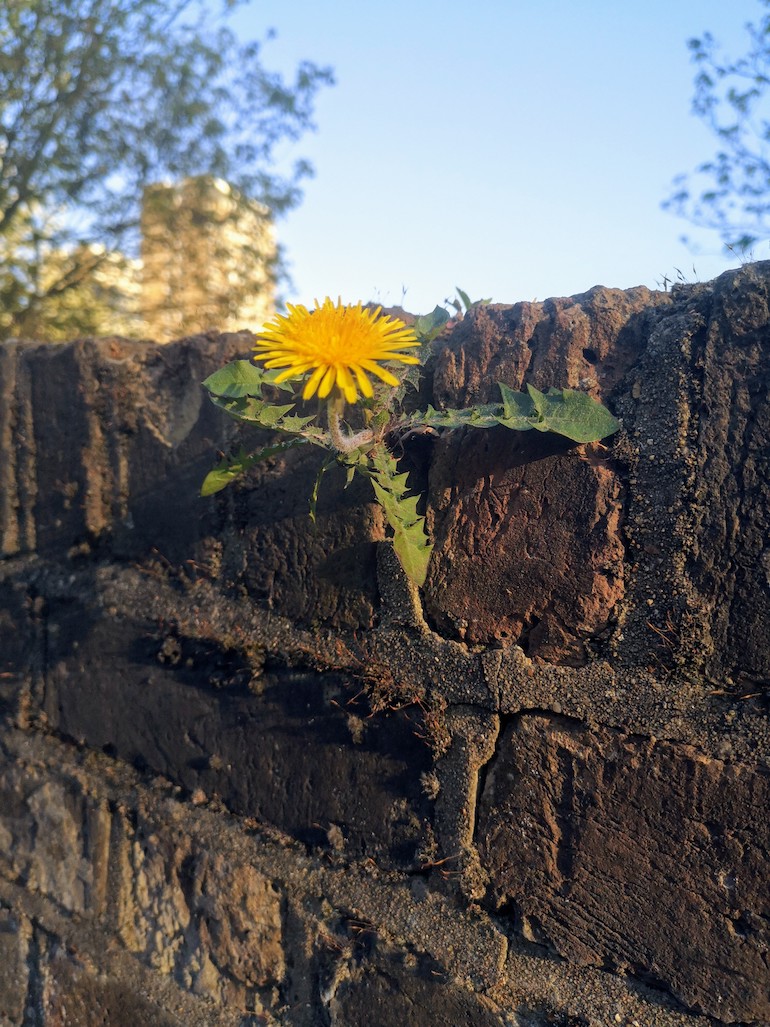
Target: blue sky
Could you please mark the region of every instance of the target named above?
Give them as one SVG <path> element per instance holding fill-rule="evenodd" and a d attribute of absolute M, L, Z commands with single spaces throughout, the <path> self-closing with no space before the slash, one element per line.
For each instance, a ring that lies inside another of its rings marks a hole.
<path fill-rule="evenodd" d="M 301 205 L 278 223 L 278 234 L 287 251 L 294 284 L 288 300 L 308 303 L 327 294 L 349 302 L 375 300 L 423 313 L 452 293 L 456 284 L 475 297 L 511 302 L 579 293 L 595 285 L 662 287 L 663 278 L 706 281 L 739 261 L 723 257 L 717 233 L 698 230 L 660 208 L 676 176 L 714 155 L 715 139 L 691 113 L 694 71 L 686 42 L 708 29 L 734 55 L 744 51 L 744 24 L 766 11 L 757 0 L 468 0 L 393 0 L 379 5 L 361 0 L 247 0 L 232 21 L 242 38 L 262 38 L 270 27 L 278 34 L 263 50 L 266 66 L 289 73 L 303 57 L 334 68 L 338 84 L 318 96 L 316 133 L 303 137 L 290 156 L 308 156 L 317 170 Z M 700 252 L 694 253 L 679 240 L 685 232 L 696 239 Z M 757 259 L 769 256 L 766 245 L 754 251 Z"/>

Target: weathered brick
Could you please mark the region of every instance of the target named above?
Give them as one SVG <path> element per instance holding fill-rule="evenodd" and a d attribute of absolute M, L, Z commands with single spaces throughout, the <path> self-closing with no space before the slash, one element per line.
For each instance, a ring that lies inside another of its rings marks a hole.
<path fill-rule="evenodd" d="M 413 596 L 374 577 L 374 550 L 386 527 L 363 480 L 342 492 L 340 471 L 324 480 L 315 533 L 304 515 L 320 454 L 298 450 L 254 468 L 237 487 L 203 502 L 196 493 L 204 473 L 237 433 L 198 388 L 201 377 L 244 347 L 211 335 L 164 349 L 112 339 L 57 347 L 12 344 L 0 350 L 0 542 L 9 559 L 0 594 L 0 701 L 16 716 L 0 791 L 0 888 L 11 915 L 0 932 L 17 1020 L 22 985 L 41 1025 L 44 1003 L 55 1020 L 164 1023 L 168 1009 L 189 1024 L 258 1022 L 265 1007 L 287 1023 L 455 1022 L 682 1027 L 699 1008 L 720 1019 L 769 1023 L 767 863 L 769 608 L 770 266 L 765 263 L 672 295 L 598 289 L 576 298 L 474 310 L 439 341 L 419 401 L 452 406 L 497 399 L 495 381 L 587 388 L 623 418 L 624 430 L 606 449 L 499 430 L 403 440 L 414 488 L 427 486 L 427 519 L 437 539 L 422 610 Z M 397 691 L 423 704 L 435 753 L 421 742 L 423 713 L 380 707 Z M 228 809 L 270 826 L 253 834 Z M 122 760 L 167 779 L 132 774 Z M 535 711 L 572 712 L 583 723 Z M 31 925 L 11 940 L 10 923 Z"/>
<path fill-rule="evenodd" d="M 37 1012 L 39 1019 L 31 1021 L 40 1027 L 127 1027 L 179 1027 L 180 1020 L 174 1009 L 165 1009 L 151 997 L 125 982 L 113 980 L 89 967 L 61 946 L 55 946 L 54 951 L 41 967 L 42 987 L 41 1001 Z"/>
<path fill-rule="evenodd" d="M 447 635 L 457 632 L 469 642 L 517 642 L 527 653 L 556 663 L 583 664 L 586 658 L 585 641 L 604 632 L 624 591 L 623 547 L 619 533 L 621 512 L 619 480 L 602 462 L 587 459 L 565 440 L 533 432 L 515 433 L 501 427 L 441 440 L 431 471 L 432 525 L 437 547 L 425 593 L 426 611 Z"/>
<path fill-rule="evenodd" d="M 0 688 L 0 713 L 16 711 L 18 704 L 18 699 L 25 684 L 34 673 L 39 674 L 42 668 L 42 650 L 38 628 L 43 604 L 41 600 L 34 600 L 23 583 L 9 578 L 0 581 Z"/>
<path fill-rule="evenodd" d="M 23 881 L 26 886 L 47 896 L 61 908 L 73 913 L 100 912 L 104 909 L 108 857 L 109 813 L 105 805 L 84 793 L 79 783 L 63 775 L 58 780 L 4 760 L 0 764 L 0 870 L 7 878 Z"/>
<path fill-rule="evenodd" d="M 364 1024 L 375 1024 L 379 1027 L 454 1027 L 465 1024 L 475 1027 L 501 1027 L 504 1021 L 494 1004 L 451 982 L 438 966 L 412 959 L 411 965 L 391 959 L 382 966 L 367 962 L 354 971 L 348 980 L 338 988 L 330 1004 L 331 1027 L 359 1027 Z"/>
<path fill-rule="evenodd" d="M 517 642 L 531 655 L 556 663 L 580 664 L 586 660 L 585 642 L 605 634 L 625 591 L 624 545 L 620 533 L 622 484 L 615 468 L 592 452 L 577 451 L 566 439 L 532 433 L 515 433 L 502 428 L 449 435 L 440 441 L 430 467 L 429 519 L 437 543 L 425 592 L 427 612 L 442 630 L 476 643 Z M 457 326 L 436 357 L 432 401 L 442 408 L 500 401 L 497 381 L 519 391 L 527 382 L 545 391 L 551 386 L 579 388 L 605 401 L 642 350 L 654 307 L 670 305 L 670 297 L 641 288 L 623 292 L 598 287 L 581 296 L 475 309 Z"/>
<path fill-rule="evenodd" d="M 0 432 L 6 456 L 0 468 L 3 501 L 0 505 L 0 539 L 4 556 L 33 550 L 61 556 L 72 548 L 108 546 L 119 556 L 135 558 L 155 548 L 171 561 L 191 558 L 191 545 L 217 522 L 216 510 L 203 503 L 192 504 L 225 427 L 221 414 L 208 402 L 200 383 L 209 373 L 247 347 L 245 340 L 233 335 L 209 335 L 162 347 L 120 339 L 88 340 L 57 347 L 15 343 L 3 347 L 0 392 Z M 180 518 L 178 512 L 181 503 L 187 504 L 187 516 Z"/>
<path fill-rule="evenodd" d="M 160 824 L 137 815 L 120 815 L 113 831 L 113 861 L 120 868 L 115 897 L 116 932 L 125 946 L 152 968 L 172 976 L 184 987 L 227 1007 L 245 1009 L 255 1006 L 258 989 L 279 985 L 284 975 L 282 896 L 262 874 L 223 855 L 209 852 L 178 823 Z"/>
<path fill-rule="evenodd" d="M 370 482 L 356 478 L 347 489 L 342 468 L 332 468 L 325 474 L 319 493 L 315 524 L 311 521 L 309 501 L 324 457 L 316 447 L 308 447 L 308 451 L 294 450 L 258 466 L 218 503 L 228 503 L 230 525 L 223 535 L 222 571 L 237 577 L 254 601 L 280 615 L 304 624 L 323 624 L 337 630 L 373 628 L 379 607 L 379 594 L 376 576 L 376 542 L 384 538 L 384 516 L 374 500 Z"/>
<path fill-rule="evenodd" d="M 526 936 L 553 946 L 562 957 L 578 963 L 610 966 L 669 990 L 687 1006 L 726 1020 L 766 1020 L 770 1018 L 770 972 L 768 968 L 770 887 L 766 870 L 770 856 L 770 773 L 766 769 L 729 764 L 705 757 L 691 747 L 646 739 L 608 728 L 592 728 L 557 717 L 521 715 L 506 726 L 489 770 L 481 801 L 478 837 L 482 860 L 491 877 L 490 903 L 511 916 Z"/>
<path fill-rule="evenodd" d="M 181 986 L 196 994 L 214 999 L 220 1006 L 247 1009 L 254 1007 L 259 989 L 276 986 L 284 976 L 282 896 L 269 880 L 247 864 L 210 851 L 172 816 L 167 822 L 145 817 L 139 812 L 113 808 L 89 795 L 80 781 L 65 774 L 56 780 L 42 764 L 8 761 L 0 780 L 0 874 L 43 896 L 67 916 L 75 914 L 109 932 L 146 965 L 163 974 L 172 975 Z M 27 933 L 17 931 L 17 919 L 0 920 L 0 945 L 8 954 L 6 979 L 0 980 L 0 996 L 11 1005 L 24 967 Z M 15 964 L 10 955 L 18 949 Z"/>
<path fill-rule="evenodd" d="M 27 962 L 29 937 L 31 933 L 29 923 L 21 916 L 11 914 L 8 910 L 0 909 L 0 1023 L 9 1027 L 23 1027 L 27 997 L 29 975 Z"/>
<path fill-rule="evenodd" d="M 420 785 L 420 773 L 430 767 L 430 750 L 421 737 L 420 710 L 383 711 L 374 718 L 358 684 L 341 676 L 274 668 L 254 682 L 241 654 L 177 636 L 171 627 L 111 616 L 75 601 L 50 605 L 48 625 L 48 668 L 44 709 L 52 729 L 161 775 L 193 792 L 219 797 L 233 811 L 263 820 L 306 842 L 400 864 L 412 864 L 429 828 L 432 808 Z"/>

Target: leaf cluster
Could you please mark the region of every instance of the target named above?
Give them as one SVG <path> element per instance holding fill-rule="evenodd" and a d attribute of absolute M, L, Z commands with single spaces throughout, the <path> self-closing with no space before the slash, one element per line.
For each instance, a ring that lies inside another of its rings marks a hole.
<path fill-rule="evenodd" d="M 688 44 L 696 69 L 693 111 L 717 137 L 717 153 L 691 173 L 679 175 L 674 181 L 673 193 L 663 206 L 697 224 L 718 230 L 725 245 L 730 251 L 747 252 L 757 240 L 770 235 L 770 113 L 768 109 L 768 90 L 770 86 L 770 14 L 765 14 L 757 24 L 746 25 L 748 39 L 746 52 L 735 60 L 724 56 L 711 33 L 691 39 Z M 763 6 L 770 7 L 770 0 L 761 0 Z"/>
<path fill-rule="evenodd" d="M 419 495 L 408 495 L 407 474 L 399 471 L 397 462 L 385 439 L 424 429 L 488 428 L 502 426 L 512 430 L 553 432 L 580 443 L 599 440 L 618 431 L 619 423 L 607 409 L 586 394 L 573 390 L 552 388 L 545 394 L 528 384 L 526 393 L 517 393 L 500 382 L 501 403 L 458 410 L 428 410 L 407 415 L 391 415 L 381 410 L 367 410 L 369 426 L 343 451 L 335 447 L 332 433 L 316 422 L 319 415 L 302 416 L 294 413 L 295 403 L 278 403 L 270 394 L 270 388 L 293 392 L 292 385 L 274 383 L 279 372 L 267 372 L 244 359 L 227 364 L 203 382 L 216 406 L 235 418 L 289 436 L 284 442 L 273 443 L 249 455 L 242 449 L 235 456 L 221 461 L 205 478 L 200 494 L 207 496 L 219 491 L 259 461 L 296 446 L 310 443 L 330 450 L 332 455 L 321 464 L 310 500 L 310 514 L 314 520 L 320 481 L 330 466 L 337 462 L 346 468 L 348 485 L 356 473 L 367 476 L 391 529 L 393 547 L 408 577 L 420 588 L 424 583 L 432 550 L 423 515 L 418 513 Z M 422 338 L 428 345 L 447 320 L 436 310 L 421 323 Z"/>
<path fill-rule="evenodd" d="M 255 464 L 285 449 L 307 443 L 325 445 L 325 432 L 313 425 L 314 415 L 302 416 L 290 413 L 295 409 L 295 403 L 281 404 L 270 398 L 269 389 L 293 393 L 291 387 L 273 382 L 278 372 L 267 372 L 246 360 L 237 360 L 212 373 L 203 383 L 213 403 L 236 420 L 291 436 L 287 442 L 274 446 L 265 447 L 250 455 L 241 450 L 233 458 L 225 458 L 205 477 L 201 490 L 201 495 L 213 495 Z"/>

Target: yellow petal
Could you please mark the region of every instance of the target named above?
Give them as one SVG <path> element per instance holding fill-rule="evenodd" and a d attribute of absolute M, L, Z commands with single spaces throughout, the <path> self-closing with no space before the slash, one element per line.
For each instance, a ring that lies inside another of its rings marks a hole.
<path fill-rule="evenodd" d="M 373 396 L 373 389 L 369 379 L 361 367 L 357 365 L 352 365 L 352 370 L 354 373 L 360 389 L 362 393 L 365 397 L 370 398 Z"/>
<path fill-rule="evenodd" d="M 380 366 L 373 361 L 369 360 L 360 360 L 361 366 L 371 373 L 377 375 L 382 381 L 394 387 L 400 384 L 399 380 L 390 372 Z"/>
<path fill-rule="evenodd" d="M 317 367 L 306 384 L 303 391 L 302 396 L 303 400 L 309 400 L 315 393 L 319 383 L 326 369 L 324 365 Z"/>
<path fill-rule="evenodd" d="M 325 368 L 325 373 L 318 390 L 318 396 L 322 399 L 328 396 L 335 382 L 337 374 L 337 369 L 333 366 L 329 366 Z"/>
<path fill-rule="evenodd" d="M 345 396 L 346 401 L 351 404 L 355 403 L 358 397 L 356 388 L 353 380 L 347 367 L 340 365 L 337 369 L 337 384 L 342 390 Z"/>

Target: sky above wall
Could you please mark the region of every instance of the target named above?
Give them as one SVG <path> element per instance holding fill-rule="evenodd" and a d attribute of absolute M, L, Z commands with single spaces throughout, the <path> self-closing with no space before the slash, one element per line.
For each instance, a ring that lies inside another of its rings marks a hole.
<path fill-rule="evenodd" d="M 277 33 L 263 50 L 265 66 L 290 74 L 302 58 L 333 66 L 338 84 L 321 92 L 316 111 L 317 132 L 302 139 L 286 156 L 308 156 L 317 169 L 300 206 L 277 224 L 294 282 L 284 298 L 308 304 L 327 295 L 349 302 L 374 300 L 424 313 L 460 287 L 472 296 L 505 303 L 581 293 L 594 286 L 663 288 L 666 280 L 706 281 L 740 261 L 724 254 L 718 237 L 660 209 L 675 176 L 714 156 L 716 139 L 691 112 L 694 71 L 686 41 L 709 30 L 732 56 L 745 51 L 745 22 L 759 20 L 766 9 L 756 0 L 455 0 L 247 0 L 232 20 L 241 38 L 264 38 L 269 28 Z M 754 251 L 757 260 L 770 257 L 767 243 Z M 697 253 L 680 241 L 684 233 L 697 243 Z"/>

